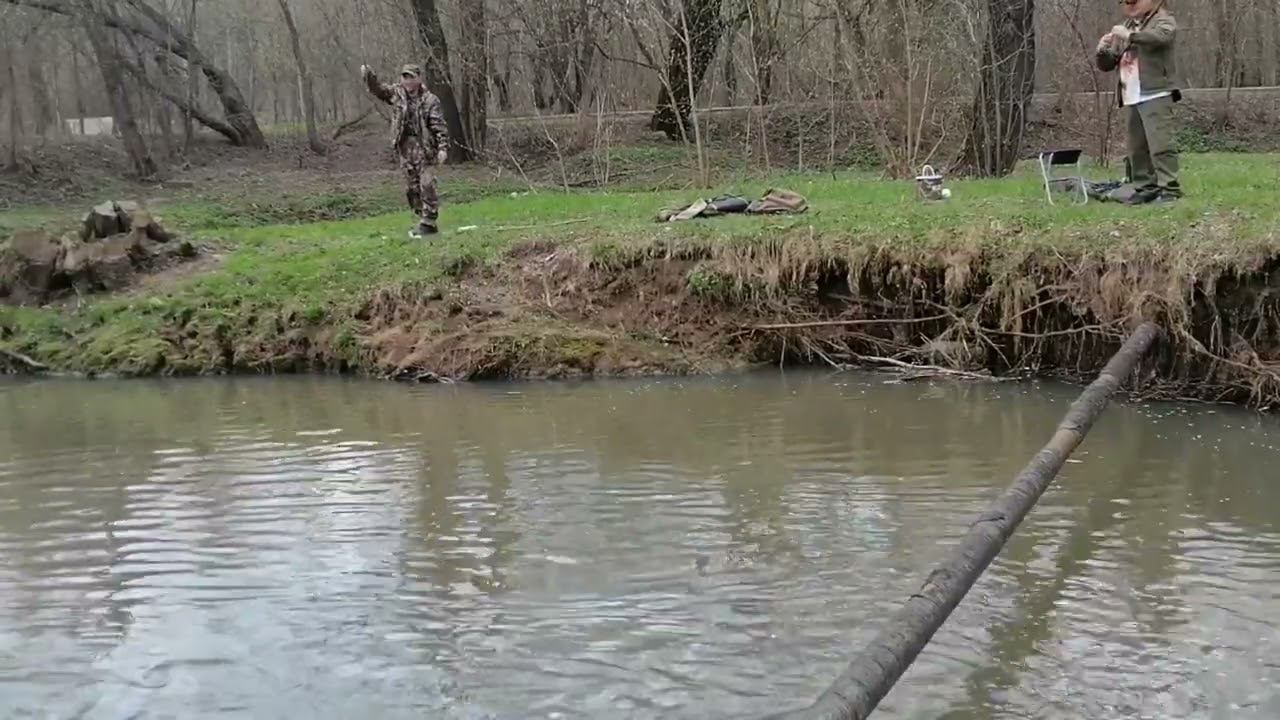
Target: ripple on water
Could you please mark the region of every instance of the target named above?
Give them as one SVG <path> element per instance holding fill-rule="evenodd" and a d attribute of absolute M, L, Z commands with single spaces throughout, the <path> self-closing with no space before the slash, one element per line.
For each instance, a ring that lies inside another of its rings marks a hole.
<path fill-rule="evenodd" d="M 119 718 L 134 715 L 505 718 L 530 717 L 740 718 L 812 699 L 898 606 L 1044 439 L 1072 393 L 1049 386 L 984 388 L 888 386 L 871 376 L 803 376 L 549 386 L 408 389 L 380 384 L 278 381 L 179 384 L 0 385 L 9 425 L 0 440 L 0 713 Z M 882 708 L 884 717 L 1280 717 L 1280 528 L 1272 513 L 1280 491 L 1256 470 L 1274 461 L 1276 425 L 1215 410 L 1156 411 L 1119 406 L 1055 485 Z"/>

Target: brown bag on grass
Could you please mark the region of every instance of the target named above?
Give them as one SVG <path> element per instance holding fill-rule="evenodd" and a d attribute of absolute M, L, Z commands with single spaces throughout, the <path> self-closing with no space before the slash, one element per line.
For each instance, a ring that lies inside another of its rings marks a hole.
<path fill-rule="evenodd" d="M 746 212 L 750 214 L 798 214 L 806 212 L 808 207 L 806 199 L 797 193 L 783 189 L 769 189 L 761 200 L 751 203 Z"/>

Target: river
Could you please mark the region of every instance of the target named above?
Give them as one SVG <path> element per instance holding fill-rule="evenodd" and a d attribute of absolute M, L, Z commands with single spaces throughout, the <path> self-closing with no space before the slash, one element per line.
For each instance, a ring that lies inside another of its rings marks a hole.
<path fill-rule="evenodd" d="M 0 381 L 0 718 L 748 718 L 811 700 L 964 531 L 967 523 L 1043 443 L 1078 390 L 1053 384 L 886 383 L 882 375 L 762 374 L 717 379 L 422 387 L 316 378 L 104 382 Z M 881 707 L 878 718 L 1280 718 L 1280 422 L 1229 407 L 1114 405 L 999 558 Z"/>

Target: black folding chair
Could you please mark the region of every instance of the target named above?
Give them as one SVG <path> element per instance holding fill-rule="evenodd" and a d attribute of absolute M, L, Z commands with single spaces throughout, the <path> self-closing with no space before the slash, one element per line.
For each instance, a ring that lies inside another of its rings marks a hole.
<path fill-rule="evenodd" d="M 1053 206 L 1053 185 L 1058 184 L 1067 186 L 1074 196 L 1078 190 L 1079 204 L 1087 204 L 1089 199 L 1082 166 L 1083 156 L 1082 150 L 1077 148 L 1043 150 L 1038 154 L 1038 158 L 1048 202 Z M 1074 168 L 1074 175 L 1063 175 L 1057 174 Z M 1073 182 L 1076 188 L 1068 187 Z"/>

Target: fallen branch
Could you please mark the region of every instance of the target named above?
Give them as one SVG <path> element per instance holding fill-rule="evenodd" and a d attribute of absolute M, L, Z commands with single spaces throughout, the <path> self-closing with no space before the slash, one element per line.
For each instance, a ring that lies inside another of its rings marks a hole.
<path fill-rule="evenodd" d="M 494 231 L 502 231 L 525 230 L 538 229 L 564 226 L 588 222 L 591 218 L 580 218 L 550 223 L 544 223 L 528 225 L 512 226 L 500 226 L 491 229 Z"/>
<path fill-rule="evenodd" d="M 862 720 L 868 717 L 912 663 L 994 559 L 1082 441 L 1106 407 L 1110 398 L 1135 370 L 1162 332 L 1155 324 L 1145 323 L 1126 341 L 1097 378 L 1075 401 L 1047 444 L 1029 462 L 1007 490 L 971 524 L 966 536 L 929 575 L 920 589 L 908 597 L 904 604 L 820 697 L 809 708 L 772 717 L 811 720 Z"/>
<path fill-rule="evenodd" d="M 938 315 L 924 318 L 882 319 L 839 320 L 754 325 L 749 328 L 753 330 L 772 330 L 851 326 L 882 325 L 891 325 L 909 323 L 922 323 L 948 319 L 953 316 L 947 315 Z"/>
<path fill-rule="evenodd" d="M 933 365 L 910 363 L 887 357 L 874 356 L 854 355 L 854 359 L 864 363 L 885 365 L 911 371 L 926 371 L 932 373 L 977 380 L 992 382 L 999 382 L 1004 380 L 989 374 L 978 373 L 959 370 Z"/>
<path fill-rule="evenodd" d="M 48 366 L 20 353 L 0 348 L 0 355 L 10 360 L 23 365 L 32 370 L 39 371 L 49 370 Z"/>
<path fill-rule="evenodd" d="M 345 123 L 336 128 L 331 137 L 331 141 L 335 141 L 361 123 L 375 111 L 372 106 L 368 108 L 355 119 Z"/>
<path fill-rule="evenodd" d="M 128 73 L 142 86 L 168 101 L 181 111 L 188 114 L 199 123 L 225 137 L 234 145 L 244 145 L 244 139 L 240 131 L 231 125 L 215 117 L 208 112 L 199 107 L 198 103 L 189 102 L 187 98 L 171 91 L 151 79 L 143 68 L 129 60 L 121 58 L 120 65 Z"/>

